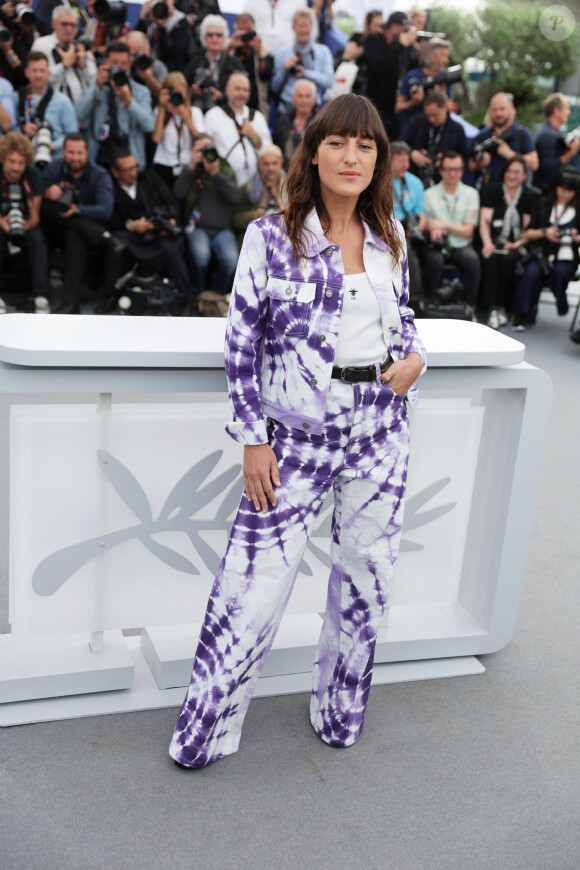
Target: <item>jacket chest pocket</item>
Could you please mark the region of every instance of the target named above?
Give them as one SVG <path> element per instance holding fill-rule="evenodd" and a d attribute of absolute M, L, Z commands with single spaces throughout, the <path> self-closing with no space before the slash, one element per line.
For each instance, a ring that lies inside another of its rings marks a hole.
<path fill-rule="evenodd" d="M 278 333 L 289 335 L 303 335 L 307 334 L 316 292 L 316 282 L 298 282 L 290 280 L 270 277 L 266 287 L 266 292 L 269 298 L 269 326 Z"/>

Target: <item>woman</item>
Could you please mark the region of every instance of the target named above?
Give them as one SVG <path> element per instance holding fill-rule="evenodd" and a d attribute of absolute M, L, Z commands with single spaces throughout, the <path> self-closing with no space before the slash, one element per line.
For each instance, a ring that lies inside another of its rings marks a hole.
<path fill-rule="evenodd" d="M 533 212 L 529 228 L 523 234 L 524 241 L 535 243 L 531 257 L 526 265 L 523 276 L 515 291 L 512 330 L 525 331 L 526 325 L 533 317 L 533 310 L 537 304 L 542 288 L 549 287 L 555 296 L 558 314 L 564 317 L 569 311 L 566 289 L 578 266 L 578 230 L 580 217 L 577 208 L 580 195 L 580 172 L 572 167 L 567 167 L 558 172 L 553 182 L 551 195 L 540 199 Z"/>
<path fill-rule="evenodd" d="M 528 227 L 536 198 L 526 185 L 527 167 L 522 157 L 516 156 L 507 161 L 503 169 L 501 183 L 487 186 L 482 190 L 479 230 L 482 243 L 482 304 L 488 312 L 487 325 L 495 330 L 508 323 L 508 314 L 511 310 L 515 269 L 520 257 L 519 249 L 526 243 L 522 232 Z"/>
<path fill-rule="evenodd" d="M 346 94 L 326 104 L 308 127 L 291 163 L 287 180 L 288 208 L 250 224 L 244 240 L 231 303 L 226 338 L 226 365 L 233 419 L 225 428 L 244 448 L 243 468 L 245 492 L 213 587 L 193 667 L 192 680 L 178 720 L 169 753 L 182 767 L 201 767 L 237 750 L 244 716 L 260 670 L 280 622 L 314 522 L 329 489 L 334 487 L 332 562 L 326 612 L 316 657 L 310 715 L 314 730 L 331 746 L 349 746 L 361 734 L 370 684 L 376 635 L 387 599 L 401 532 L 408 451 L 406 396 L 415 403 L 414 382 L 424 367 L 424 351 L 409 307 L 404 235 L 393 214 L 389 143 L 376 109 L 366 97 Z"/>
<path fill-rule="evenodd" d="M 156 110 L 156 121 L 154 130 L 151 135 L 152 140 L 157 146 L 153 160 L 153 167 L 170 189 L 190 159 L 193 138 L 205 130 L 201 109 L 191 106 L 187 81 L 181 72 L 173 72 L 166 77 L 159 93 L 159 104 Z"/>

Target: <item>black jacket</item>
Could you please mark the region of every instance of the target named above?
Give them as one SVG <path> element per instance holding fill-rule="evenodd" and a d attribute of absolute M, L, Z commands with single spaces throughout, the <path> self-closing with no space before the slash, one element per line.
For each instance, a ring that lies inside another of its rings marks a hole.
<path fill-rule="evenodd" d="M 154 170 L 146 170 L 139 174 L 137 185 L 137 196 L 134 201 L 116 181 L 114 185 L 115 191 L 115 201 L 112 220 L 112 230 L 119 230 L 124 229 L 127 221 L 143 218 L 148 219 L 156 208 L 164 207 L 166 217 L 179 220 L 179 209 L 176 201 L 169 189 Z"/>

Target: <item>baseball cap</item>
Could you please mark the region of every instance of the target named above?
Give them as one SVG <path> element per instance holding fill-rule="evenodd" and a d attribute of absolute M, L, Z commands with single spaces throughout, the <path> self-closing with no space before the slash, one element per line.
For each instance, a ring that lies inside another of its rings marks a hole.
<path fill-rule="evenodd" d="M 387 29 L 389 27 L 393 24 L 401 25 L 405 25 L 408 23 L 408 19 L 406 13 L 402 12 L 392 12 L 389 16 L 386 22 L 382 26 L 383 29 Z"/>

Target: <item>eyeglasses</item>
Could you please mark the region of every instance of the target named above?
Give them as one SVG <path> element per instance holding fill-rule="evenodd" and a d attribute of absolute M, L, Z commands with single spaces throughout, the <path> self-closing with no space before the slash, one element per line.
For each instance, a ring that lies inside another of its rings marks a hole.
<path fill-rule="evenodd" d="M 129 172 L 138 171 L 138 167 L 137 164 L 125 167 L 118 167 L 118 171 L 123 172 Z"/>
<path fill-rule="evenodd" d="M 205 34 L 207 38 L 224 38 L 224 34 L 221 32 L 209 32 Z"/>
<path fill-rule="evenodd" d="M 70 27 L 74 28 L 78 27 L 76 22 L 56 22 L 59 23 L 61 27 Z"/>
<path fill-rule="evenodd" d="M 458 173 L 463 171 L 463 167 L 447 167 L 443 166 L 440 168 L 440 172 L 449 172 Z"/>

